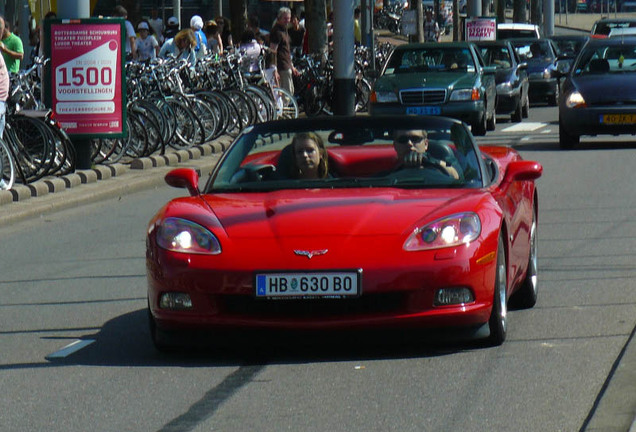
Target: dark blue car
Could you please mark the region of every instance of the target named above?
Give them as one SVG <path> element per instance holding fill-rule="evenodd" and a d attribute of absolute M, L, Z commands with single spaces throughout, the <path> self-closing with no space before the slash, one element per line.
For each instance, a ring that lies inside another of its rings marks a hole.
<path fill-rule="evenodd" d="M 548 39 L 510 39 L 522 62 L 526 62 L 529 81 L 529 96 L 531 102 L 546 102 L 553 106 L 558 105 L 560 92 L 559 85 L 559 78 L 562 74 L 558 71 L 557 64 L 557 50 L 553 42 Z"/>
<path fill-rule="evenodd" d="M 476 42 L 485 64 L 496 68 L 495 76 L 497 100 L 496 109 L 497 114 L 510 115 L 512 122 L 521 122 L 523 118 L 527 118 L 529 113 L 529 83 L 527 71 L 527 63 L 521 62 L 516 52 L 509 41 L 505 40 L 485 41 Z"/>
<path fill-rule="evenodd" d="M 559 125 L 560 145 L 561 149 L 569 149 L 579 144 L 581 135 L 636 135 L 636 37 L 591 39 L 585 46 L 575 61 L 562 86 L 562 99 L 559 106 Z"/>

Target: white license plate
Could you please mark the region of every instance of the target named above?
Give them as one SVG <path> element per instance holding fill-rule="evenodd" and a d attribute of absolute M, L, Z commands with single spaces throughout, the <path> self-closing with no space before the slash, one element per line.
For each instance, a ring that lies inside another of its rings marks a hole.
<path fill-rule="evenodd" d="M 314 272 L 282 273 L 264 273 L 256 274 L 256 298 L 305 298 L 328 297 L 336 298 L 347 297 L 354 297 L 360 295 L 360 285 L 361 277 L 359 272 L 355 271 L 345 272 Z"/>
<path fill-rule="evenodd" d="M 424 106 L 420 107 L 407 107 L 406 112 L 406 114 L 423 115 L 440 115 L 441 113 L 441 108 L 439 107 L 427 106 Z"/>

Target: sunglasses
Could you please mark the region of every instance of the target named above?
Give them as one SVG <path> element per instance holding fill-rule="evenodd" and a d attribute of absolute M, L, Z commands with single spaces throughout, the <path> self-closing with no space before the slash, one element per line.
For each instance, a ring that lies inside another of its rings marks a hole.
<path fill-rule="evenodd" d="M 418 144 L 427 139 L 423 136 L 409 135 L 403 135 L 396 138 L 396 142 L 400 144 L 407 144 L 410 142 L 414 144 Z"/>

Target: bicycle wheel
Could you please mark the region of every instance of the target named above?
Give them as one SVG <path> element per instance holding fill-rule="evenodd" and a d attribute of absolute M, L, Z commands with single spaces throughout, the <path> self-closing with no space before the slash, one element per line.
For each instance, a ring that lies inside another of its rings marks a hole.
<path fill-rule="evenodd" d="M 10 190 L 13 186 L 15 182 L 16 176 L 16 171 L 15 162 L 13 158 L 12 154 L 9 148 L 5 142 L 0 137 L 0 190 Z"/>
<path fill-rule="evenodd" d="M 355 108 L 355 112 L 366 112 L 368 107 L 369 98 L 372 90 L 371 86 L 367 80 L 363 78 L 356 80 Z"/>
<path fill-rule="evenodd" d="M 54 161 L 54 144 L 50 138 L 46 131 L 46 127 L 41 120 L 33 118 L 18 115 L 7 118 L 7 124 L 4 129 L 8 139 L 12 140 L 11 144 L 15 150 L 14 154 L 16 162 L 21 168 L 24 175 L 24 180 L 28 183 L 38 180 L 48 174 Z"/>
<path fill-rule="evenodd" d="M 176 120 L 176 127 L 174 139 L 168 143 L 171 147 L 178 149 L 189 148 L 195 145 L 199 145 L 203 143 L 205 139 L 204 127 L 191 109 L 183 103 L 175 99 L 167 99 L 165 102 L 170 105 L 174 113 Z"/>
<path fill-rule="evenodd" d="M 274 98 L 276 109 L 276 115 L 275 119 L 293 119 L 298 118 L 299 110 L 297 101 L 291 93 L 285 89 L 279 88 L 273 88 L 272 91 Z"/>

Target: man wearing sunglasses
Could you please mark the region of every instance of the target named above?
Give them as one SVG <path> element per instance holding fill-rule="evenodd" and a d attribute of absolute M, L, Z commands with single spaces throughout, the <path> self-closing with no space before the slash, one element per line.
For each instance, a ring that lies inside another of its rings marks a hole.
<path fill-rule="evenodd" d="M 429 166 L 437 168 L 442 172 L 456 179 L 460 178 L 458 171 L 449 162 L 442 160 L 438 160 L 427 153 L 429 144 L 427 132 L 422 130 L 396 130 L 394 133 L 394 140 L 393 145 L 397 155 L 398 165 L 395 169 L 408 168 L 412 168 Z"/>

